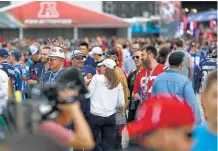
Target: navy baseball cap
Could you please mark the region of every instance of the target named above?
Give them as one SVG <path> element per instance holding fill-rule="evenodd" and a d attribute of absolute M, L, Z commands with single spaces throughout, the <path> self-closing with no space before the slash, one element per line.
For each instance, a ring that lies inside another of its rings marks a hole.
<path fill-rule="evenodd" d="M 107 56 L 113 56 L 118 57 L 118 54 L 116 50 L 112 49 L 113 50 L 110 50 L 104 54 Z"/>
<path fill-rule="evenodd" d="M 13 51 L 13 53 L 12 51 L 10 55 L 15 57 L 16 59 L 20 60 L 21 56 L 21 53 L 17 51 Z"/>
<path fill-rule="evenodd" d="M 183 61 L 183 59 L 185 55 L 183 52 L 176 52 L 178 51 L 171 53 L 169 57 L 169 64 L 172 65 L 176 66 L 180 65 Z"/>
<path fill-rule="evenodd" d="M 2 57 L 7 58 L 9 55 L 8 51 L 5 49 L 0 49 L 0 57 Z"/>

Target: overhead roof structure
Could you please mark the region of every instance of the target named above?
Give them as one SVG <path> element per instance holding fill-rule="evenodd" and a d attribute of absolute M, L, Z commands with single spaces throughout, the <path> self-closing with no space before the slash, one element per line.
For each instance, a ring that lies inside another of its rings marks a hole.
<path fill-rule="evenodd" d="M 126 22 L 121 18 L 117 17 L 104 13 L 91 10 L 74 5 L 68 2 L 60 1 L 49 1 L 45 2 L 41 1 L 34 1 L 32 2 L 27 2 L 13 6 L 14 5 L 10 6 L 0 9 L 0 12 L 3 12 L 12 16 L 25 28 L 56 28 L 61 27 L 59 28 L 67 27 L 90 28 L 125 28 L 130 26 L 130 23 Z"/>

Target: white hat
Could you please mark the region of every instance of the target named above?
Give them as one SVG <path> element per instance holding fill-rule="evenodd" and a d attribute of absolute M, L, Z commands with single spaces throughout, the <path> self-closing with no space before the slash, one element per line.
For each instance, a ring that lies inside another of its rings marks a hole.
<path fill-rule="evenodd" d="M 30 58 L 34 55 L 39 51 L 38 47 L 34 45 L 32 45 L 27 48 L 28 54 L 29 59 Z"/>
<path fill-rule="evenodd" d="M 94 47 L 90 53 L 90 55 L 97 54 L 101 54 L 99 55 L 103 54 L 103 52 L 101 48 L 99 47 Z"/>
<path fill-rule="evenodd" d="M 48 56 L 51 57 L 56 57 L 63 58 L 64 60 L 65 56 L 63 49 L 59 47 L 54 47 L 49 51 Z"/>
<path fill-rule="evenodd" d="M 103 65 L 107 67 L 107 68 L 114 69 L 116 66 L 116 64 L 114 60 L 110 59 L 105 59 L 104 61 L 98 64 L 98 66 L 102 66 Z"/>

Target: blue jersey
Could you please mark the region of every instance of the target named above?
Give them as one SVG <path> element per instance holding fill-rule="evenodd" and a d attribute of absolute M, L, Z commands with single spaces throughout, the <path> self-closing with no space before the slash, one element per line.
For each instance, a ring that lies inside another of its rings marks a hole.
<path fill-rule="evenodd" d="M 18 86 L 18 90 L 22 92 L 23 92 L 24 88 L 24 84 L 26 82 L 21 79 L 21 76 L 24 76 L 22 75 L 26 76 L 26 71 L 23 66 L 24 65 L 18 64 L 16 65 L 14 65 L 15 73 Z"/>
<path fill-rule="evenodd" d="M 193 86 L 194 92 L 197 92 L 200 86 L 201 72 L 202 67 L 202 63 L 204 60 L 204 58 L 201 53 L 194 53 L 196 54 L 190 53 L 194 66 L 194 73 L 192 82 Z"/>
<path fill-rule="evenodd" d="M 40 61 L 36 63 L 32 63 L 30 66 L 29 70 L 29 74 L 28 79 L 34 80 L 38 80 L 40 78 L 43 68 L 43 63 Z"/>
<path fill-rule="evenodd" d="M 92 75 L 92 76 L 96 74 L 96 70 L 93 66 L 87 65 L 85 65 L 82 70 L 82 75 L 83 77 L 87 76 L 88 73 L 91 73 Z"/>
<path fill-rule="evenodd" d="M 217 63 L 216 59 L 210 58 L 206 58 L 202 63 L 201 68 L 202 66 L 201 71 L 201 89 L 207 76 L 210 72 L 216 70 L 217 68 Z"/>
<path fill-rule="evenodd" d="M 217 135 L 215 134 L 211 134 L 213 133 L 209 132 L 207 124 L 203 123 L 205 124 L 202 124 L 198 126 L 194 129 L 193 138 L 194 139 L 193 143 L 193 147 L 192 147 L 191 151 L 217 151 Z"/>
<path fill-rule="evenodd" d="M 50 71 L 44 74 L 42 81 L 42 85 L 46 84 L 44 83 L 49 83 L 56 82 L 60 76 L 60 75 L 67 69 L 63 67 L 61 68 L 56 72 L 55 73 L 50 70 Z"/>
<path fill-rule="evenodd" d="M 18 90 L 18 87 L 15 74 L 15 70 L 13 66 L 9 64 L 5 61 L 4 62 L 3 61 L 1 65 L 0 63 L 0 69 L 1 69 L 6 72 L 9 78 L 10 78 L 12 91 Z"/>

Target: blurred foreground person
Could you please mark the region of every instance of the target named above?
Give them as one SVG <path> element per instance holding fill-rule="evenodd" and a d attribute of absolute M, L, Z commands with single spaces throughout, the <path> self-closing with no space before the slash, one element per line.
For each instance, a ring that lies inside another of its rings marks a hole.
<path fill-rule="evenodd" d="M 170 69 L 159 75 L 154 81 L 152 89 L 152 95 L 159 95 L 166 94 L 175 95 L 179 99 L 182 101 L 187 101 L 187 102 L 192 108 L 196 116 L 196 120 L 197 124 L 200 124 L 201 122 L 201 118 L 199 106 L 198 106 L 194 91 L 193 92 L 192 82 L 188 77 L 182 74 L 183 58 L 184 60 L 185 54 L 182 52 L 177 52 L 177 51 L 170 54 L 169 59 Z"/>
<path fill-rule="evenodd" d="M 90 97 L 90 115 L 88 119 L 88 121 L 93 133 L 96 145 L 93 151 L 112 151 L 115 149 L 116 139 L 116 117 L 115 119 L 116 111 L 117 106 L 118 108 L 122 108 L 125 104 L 124 94 L 123 89 L 121 82 L 120 82 L 115 70 L 117 67 L 115 62 L 111 59 L 106 59 L 101 63 L 99 65 L 103 74 L 99 75 L 94 75 L 88 87 L 89 92 L 86 97 Z"/>
<path fill-rule="evenodd" d="M 79 95 L 88 93 L 84 83 L 81 75 L 76 68 L 71 68 L 66 70 L 61 76 L 59 81 L 55 84 L 49 84 L 45 85 L 42 91 L 40 85 L 38 87 L 34 87 L 32 93 L 32 100 L 30 100 L 26 103 L 21 104 L 19 98 L 15 93 L 15 100 L 13 100 L 8 104 L 8 108 L 4 109 L 3 116 L 9 124 L 9 130 L 6 138 L 6 142 L 18 134 L 18 135 L 23 134 L 21 135 L 32 134 L 34 138 L 36 134 L 37 135 L 42 133 L 52 138 L 59 143 L 66 147 L 72 147 L 78 149 L 85 149 L 89 150 L 94 147 L 94 143 L 91 131 L 86 120 L 85 119 L 80 108 Z M 63 126 L 73 123 L 75 128 L 72 132 Z M 51 148 L 47 148 L 48 151 L 52 150 Z"/>
<path fill-rule="evenodd" d="M 142 146 L 147 149 L 152 149 L 156 151 L 188 151 L 192 144 L 192 130 L 195 122 L 194 117 L 192 110 L 187 103 L 183 103 L 179 101 L 175 96 L 170 98 L 166 96 L 155 97 L 156 96 L 149 100 L 143 103 L 138 112 L 137 119 L 129 124 L 123 129 L 122 133 L 124 136 L 128 136 L 136 140 L 136 142 Z"/>
<path fill-rule="evenodd" d="M 217 70 L 215 70 L 208 75 L 207 78 L 204 91 L 202 94 L 202 103 L 204 110 L 204 112 L 207 122 L 202 124 L 202 125 L 197 126 L 194 131 L 194 141 L 192 151 L 217 151 Z"/>

